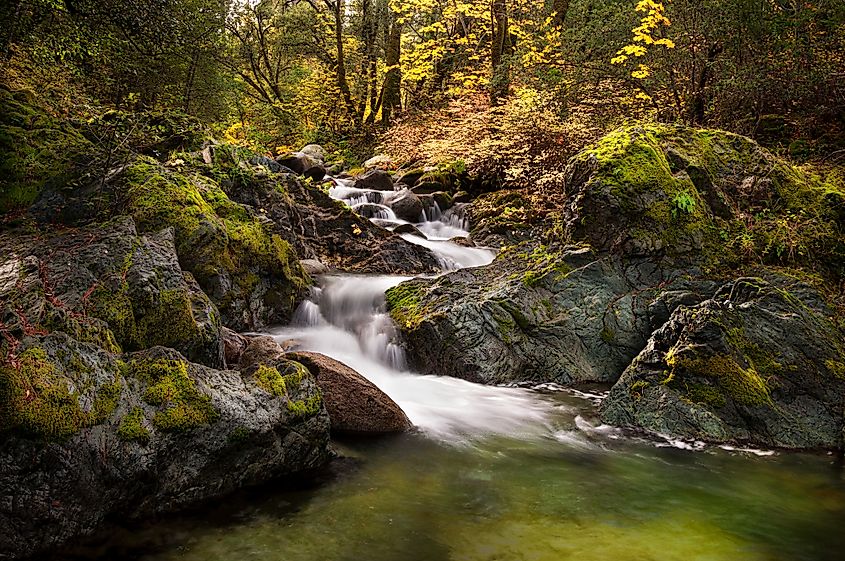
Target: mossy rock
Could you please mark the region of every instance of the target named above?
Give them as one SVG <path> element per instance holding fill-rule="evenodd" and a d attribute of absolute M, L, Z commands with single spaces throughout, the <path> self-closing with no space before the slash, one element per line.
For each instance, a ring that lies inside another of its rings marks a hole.
<path fill-rule="evenodd" d="M 743 278 L 727 285 L 711 299 L 695 307 L 676 309 L 668 323 L 654 333 L 644 351 L 632 362 L 601 407 L 605 422 L 638 427 L 666 435 L 720 442 L 746 442 L 758 445 L 793 448 L 841 448 L 844 419 L 841 412 L 845 402 L 845 378 L 840 367 L 845 359 L 845 337 L 822 298 L 808 286 L 788 278 L 773 275 L 769 279 Z"/>
<path fill-rule="evenodd" d="M 278 234 L 272 232 L 268 224 L 251 208 L 231 201 L 215 179 L 186 169 L 171 169 L 142 157 L 126 170 L 120 180 L 125 189 L 127 206 L 142 230 L 157 230 L 167 227 L 174 227 L 177 252 L 182 266 L 190 271 L 219 308 L 226 323 L 237 328 L 257 328 L 270 323 L 289 319 L 297 300 L 310 283 L 309 275 L 302 269 L 293 247 Z M 250 309 L 263 309 L 259 317 L 249 317 Z"/>
<path fill-rule="evenodd" d="M 839 218 L 843 186 L 818 178 L 773 156 L 748 138 L 721 131 L 694 129 L 676 126 L 646 124 L 621 128 L 575 156 L 567 166 L 566 187 L 565 234 L 571 242 L 587 242 L 599 251 L 620 251 L 630 255 L 669 255 L 695 261 L 711 269 L 726 270 L 744 263 L 762 262 L 767 264 L 812 267 L 818 265 L 841 275 L 845 246 Z"/>
<path fill-rule="evenodd" d="M 86 428 L 107 422 L 114 415 L 124 387 L 119 366 L 113 356 L 89 344 L 79 343 L 61 333 L 57 333 L 35 339 L 28 339 L 18 350 L 5 349 L 4 363 L 0 367 L 0 431 L 9 431 L 32 438 L 52 440 L 62 440 Z"/>

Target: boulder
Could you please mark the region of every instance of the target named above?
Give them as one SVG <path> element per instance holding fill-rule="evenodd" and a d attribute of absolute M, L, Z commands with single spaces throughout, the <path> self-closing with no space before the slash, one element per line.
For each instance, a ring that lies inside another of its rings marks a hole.
<path fill-rule="evenodd" d="M 278 157 L 275 161 L 280 165 L 289 168 L 299 175 L 305 174 L 310 169 L 321 164 L 320 162 L 301 152 L 294 152 L 292 153 Z"/>
<path fill-rule="evenodd" d="M 326 170 L 323 166 L 318 164 L 308 169 L 303 173 L 304 177 L 311 179 L 318 182 L 323 180 L 326 175 Z"/>
<path fill-rule="evenodd" d="M 483 383 L 498 384 L 529 381 L 568 384 L 588 382 L 615 382 L 645 344 L 652 332 L 668 320 L 668 314 L 681 304 L 695 304 L 711 296 L 716 287 L 709 281 L 693 280 L 674 268 L 658 266 L 647 259 L 629 260 L 599 256 L 588 250 L 571 248 L 555 252 L 528 246 L 504 252 L 489 266 L 457 271 L 436 279 L 413 279 L 386 291 L 387 308 L 402 332 L 410 362 L 416 370 L 429 374 L 443 374 Z"/>
<path fill-rule="evenodd" d="M 291 172 L 292 170 L 278 163 L 274 160 L 265 156 L 255 156 L 250 161 L 251 164 L 264 167 L 271 172 L 276 173 L 280 173 Z M 205 161 L 205 156 L 203 156 L 203 157 Z"/>
<path fill-rule="evenodd" d="M 423 194 L 432 194 L 436 192 L 444 191 L 445 189 L 444 185 L 438 182 L 428 182 L 418 183 L 410 189 L 416 194 L 422 195 Z"/>
<path fill-rule="evenodd" d="M 471 195 L 465 191 L 457 191 L 452 198 L 453 203 L 469 203 L 472 199 Z"/>
<path fill-rule="evenodd" d="M 743 278 L 725 285 L 710 299 L 695 306 L 677 307 L 666 324 L 652 334 L 646 346 L 621 377 L 601 406 L 602 419 L 611 424 L 639 428 L 669 436 L 722 443 L 735 442 L 771 447 L 792 448 L 843 448 L 845 393 L 845 335 L 832 318 L 833 312 L 815 290 L 793 279 L 773 275 L 770 283 L 761 278 Z"/>
<path fill-rule="evenodd" d="M 317 144 L 308 144 L 299 151 L 313 160 L 321 163 L 325 163 L 326 158 L 326 154 L 324 148 Z"/>
<path fill-rule="evenodd" d="M 306 259 L 300 261 L 300 264 L 306 272 L 310 275 L 319 275 L 328 273 L 330 271 L 329 267 L 317 259 Z"/>
<path fill-rule="evenodd" d="M 406 189 L 401 192 L 389 201 L 390 206 L 397 218 L 411 222 L 420 222 L 423 215 L 423 206 L 422 202 L 418 196 Z"/>
<path fill-rule="evenodd" d="M 247 373 L 255 369 L 259 366 L 264 363 L 272 362 L 284 354 L 284 350 L 280 344 L 272 337 L 268 336 L 259 336 L 251 339 L 241 354 L 238 367 L 242 372 Z"/>
<path fill-rule="evenodd" d="M 172 227 L 146 236 L 138 233 L 134 221 L 128 217 L 119 217 L 105 224 L 61 232 L 46 232 L 36 235 L 16 235 L 10 232 L 0 236 L 0 305 L 0 318 L 8 327 L 25 329 L 27 324 L 47 331 L 60 330 L 110 350 L 132 351 L 160 345 L 177 349 L 192 360 L 213 367 L 223 367 L 224 355 L 219 312 L 189 273 L 183 273 L 178 262 Z"/>
<path fill-rule="evenodd" d="M 221 331 L 221 337 L 223 341 L 225 366 L 236 366 L 240 360 L 241 356 L 249 343 L 248 338 L 224 326 Z"/>
<path fill-rule="evenodd" d="M 445 192 L 440 191 L 434 193 L 431 195 L 432 199 L 436 202 L 441 211 L 445 211 L 452 207 L 453 202 L 453 198 L 449 194 Z"/>
<path fill-rule="evenodd" d="M 357 189 L 365 189 L 381 191 L 394 191 L 394 187 L 393 180 L 390 174 L 384 171 L 377 169 L 373 169 L 355 178 L 354 187 Z"/>
<path fill-rule="evenodd" d="M 342 363 L 321 354 L 309 352 L 288 353 L 287 357 L 304 365 L 315 376 L 328 412 L 333 432 L 376 434 L 403 432 L 411 428 L 412 424 L 400 407 L 388 396 L 363 376 Z"/>
<path fill-rule="evenodd" d="M 185 508 L 276 477 L 312 471 L 324 465 L 329 459 L 329 420 L 312 376 L 305 370 L 281 359 L 255 377 L 242 377 L 238 372 L 213 369 L 186 361 L 178 352 L 159 347 L 121 357 L 58 332 L 44 336 L 28 337 L 17 350 L 18 367 L 3 365 L 0 372 L 6 402 L 0 410 L 4 432 L 0 459 L 0 558 L 23 558 L 46 553 L 97 531 L 106 520 L 140 519 Z M 284 380 L 284 392 L 279 391 L 280 371 L 292 371 Z M 35 399 L 26 399 L 26 387 L 35 388 Z M 35 386 L 20 385 L 21 378 L 33 380 Z"/>
<path fill-rule="evenodd" d="M 398 177 L 397 182 L 398 183 L 405 185 L 409 187 L 413 187 L 417 182 L 427 171 L 423 169 L 414 169 L 403 173 Z"/>
<path fill-rule="evenodd" d="M 376 155 L 365 161 L 363 165 L 364 169 L 369 170 L 373 169 L 386 170 L 394 169 L 395 166 L 392 159 L 388 156 L 384 155 Z"/>

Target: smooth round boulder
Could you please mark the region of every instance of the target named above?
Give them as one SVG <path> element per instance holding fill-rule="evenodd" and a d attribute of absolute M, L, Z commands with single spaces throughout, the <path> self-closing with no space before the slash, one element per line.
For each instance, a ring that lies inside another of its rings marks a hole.
<path fill-rule="evenodd" d="M 452 203 L 469 203 L 472 199 L 471 195 L 465 191 L 458 191 L 452 198 Z"/>
<path fill-rule="evenodd" d="M 322 354 L 310 352 L 295 352 L 286 354 L 286 358 L 299 362 L 306 367 L 317 380 L 330 419 L 331 431 L 337 433 L 370 434 L 382 434 L 408 431 L 413 426 L 407 416 L 393 400 L 358 372 L 339 362 Z"/>
<path fill-rule="evenodd" d="M 382 169 L 380 170 L 394 169 L 394 164 L 392 160 L 389 156 L 383 155 L 377 155 L 369 159 L 364 162 L 363 167 L 368 170 L 371 169 Z"/>
<path fill-rule="evenodd" d="M 357 189 L 366 189 L 382 191 L 395 191 L 394 187 L 393 180 L 390 174 L 381 170 L 374 169 L 364 173 L 355 179 L 354 187 Z"/>
<path fill-rule="evenodd" d="M 406 190 L 390 201 L 390 206 L 397 218 L 411 222 L 419 222 L 423 212 L 423 204 L 420 198 L 415 194 Z"/>
<path fill-rule="evenodd" d="M 314 160 L 322 163 L 325 162 L 326 156 L 325 151 L 323 147 L 317 144 L 309 144 L 302 148 L 299 152 Z"/>
<path fill-rule="evenodd" d="M 317 164 L 305 170 L 302 175 L 315 181 L 321 181 L 326 175 L 326 170 L 323 165 Z"/>

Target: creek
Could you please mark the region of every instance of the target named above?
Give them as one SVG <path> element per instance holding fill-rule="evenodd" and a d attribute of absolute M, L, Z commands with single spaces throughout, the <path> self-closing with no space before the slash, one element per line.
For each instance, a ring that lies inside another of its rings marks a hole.
<path fill-rule="evenodd" d="M 448 377 L 419 375 L 410 371 L 394 325 L 385 310 L 384 291 L 409 277 L 326 275 L 297 312 L 292 324 L 270 332 L 280 341 L 291 341 L 295 348 L 323 353 L 348 365 L 375 383 L 401 406 L 417 428 L 413 433 L 374 440 L 346 440 L 336 444 L 343 458 L 316 484 L 292 487 L 283 482 L 253 490 L 191 515 L 183 515 L 118 533 L 106 547 L 109 555 L 149 561 L 206 560 L 316 561 L 563 560 L 725 560 L 768 561 L 845 559 L 845 472 L 835 456 L 711 447 L 701 443 L 639 437 L 600 424 L 595 410 L 603 389 L 568 390 L 549 385 L 527 388 L 483 386 Z M 431 248 L 445 271 L 490 263 L 495 252 L 448 240 L 468 236 L 459 212 L 427 210 L 416 226 L 428 239 L 404 233 L 404 239 Z M 353 206 L 366 204 L 373 220 L 390 229 L 402 224 L 378 196 L 339 183 L 329 194 Z"/>

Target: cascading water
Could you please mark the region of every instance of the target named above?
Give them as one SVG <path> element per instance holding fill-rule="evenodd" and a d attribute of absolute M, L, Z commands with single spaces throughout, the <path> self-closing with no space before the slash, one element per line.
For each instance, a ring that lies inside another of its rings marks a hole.
<path fill-rule="evenodd" d="M 458 440 L 482 434 L 550 434 L 549 423 L 554 405 L 532 392 L 519 389 L 484 386 L 448 377 L 415 375 L 407 370 L 407 362 L 395 326 L 387 313 L 384 296 L 385 291 L 411 277 L 387 276 L 326 275 L 321 280 L 321 288 L 313 290 L 311 298 L 300 306 L 290 327 L 277 329 L 274 334 L 279 340 L 292 340 L 297 348 L 323 353 L 352 367 L 378 386 L 401 406 L 415 425 L 428 434 L 448 440 Z M 444 271 L 489 264 L 496 254 L 487 248 L 466 247 L 447 240 L 469 235 L 461 216 L 435 206 L 417 226 L 428 238 L 407 234 L 401 236 L 408 241 L 429 248 L 438 258 Z M 340 179 L 338 185 L 330 190 L 330 196 L 351 205 L 376 205 L 375 200 L 388 202 L 392 194 L 352 188 Z M 371 217 L 378 225 L 394 227 L 408 222 L 380 213 Z"/>
<path fill-rule="evenodd" d="M 329 275 L 298 310 L 292 326 L 276 330 L 278 339 L 294 339 L 299 347 L 332 356 L 366 376 L 399 403 L 421 432 L 389 438 L 336 442 L 350 462 L 336 463 L 337 474 L 320 485 L 292 492 L 275 486 L 225 501 L 214 510 L 203 508 L 194 517 L 166 518 L 148 528 L 119 532 L 107 556 L 98 548 L 91 559 L 111 558 L 144 561 L 203 561 L 210 559 L 249 561 L 313 561 L 363 559 L 374 561 L 429 561 L 554 560 L 605 561 L 609 559 L 748 561 L 841 560 L 845 545 L 840 523 L 845 517 L 845 487 L 840 466 L 831 470 L 831 457 L 781 455 L 766 451 L 704 448 L 704 444 L 623 437 L 619 430 L 599 425 L 594 409 L 598 394 L 561 390 L 550 383 L 531 391 L 482 386 L 447 377 L 421 376 L 409 372 L 393 325 L 385 310 L 384 291 L 407 277 Z M 488 262 L 494 255 L 487 250 L 463 247 L 443 239 L 467 233 L 460 214 L 449 210 L 434 220 L 415 225 L 429 236 L 428 244 L 455 268 Z M 348 191 L 343 200 L 382 204 L 381 197 Z M 372 219 L 388 228 L 403 222 L 394 219 Z"/>

